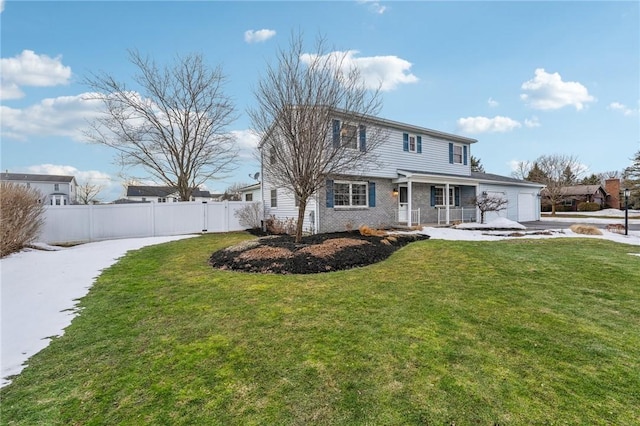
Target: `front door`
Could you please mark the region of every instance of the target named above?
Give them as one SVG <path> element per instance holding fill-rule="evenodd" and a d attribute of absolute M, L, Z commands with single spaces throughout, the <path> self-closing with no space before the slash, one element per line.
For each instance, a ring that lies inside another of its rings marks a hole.
<path fill-rule="evenodd" d="M 398 205 L 398 222 L 402 223 L 407 222 L 408 218 L 408 190 L 407 186 L 399 186 Z"/>

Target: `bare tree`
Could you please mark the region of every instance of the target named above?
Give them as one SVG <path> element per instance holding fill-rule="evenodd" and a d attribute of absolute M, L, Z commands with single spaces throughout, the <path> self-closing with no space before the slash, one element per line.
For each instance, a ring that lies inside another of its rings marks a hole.
<path fill-rule="evenodd" d="M 508 201 L 506 198 L 495 195 L 484 194 L 479 197 L 473 197 L 471 201 L 480 211 L 480 223 L 483 224 L 485 220 L 485 212 L 495 212 L 503 210 L 507 208 Z"/>
<path fill-rule="evenodd" d="M 517 179 L 526 180 L 533 167 L 533 163 L 526 161 L 518 161 L 515 166 L 515 170 L 512 171 L 511 176 Z"/>
<path fill-rule="evenodd" d="M 141 166 L 157 180 L 176 188 L 183 201 L 190 200 L 193 189 L 232 170 L 237 154 L 233 139 L 227 129 L 235 118 L 234 106 L 223 90 L 226 79 L 220 67 L 211 68 L 205 64 L 201 55 L 193 54 L 177 58 L 171 66 L 159 68 L 155 62 L 135 51 L 129 51 L 129 58 L 139 73 L 133 77 L 139 87 L 134 90 L 105 73 L 95 74 L 85 80 L 95 93 L 90 96 L 103 102 L 105 113 L 91 123 L 91 130 L 85 134 L 92 141 L 118 150 L 121 165 L 128 168 Z"/>
<path fill-rule="evenodd" d="M 370 125 L 372 117 L 379 112 L 381 105 L 379 90 L 368 91 L 357 68 L 348 68 L 346 52 L 327 51 L 325 39 L 317 38 L 314 54 L 304 53 L 302 35 L 292 35 L 289 48 L 278 52 L 275 66 L 269 65 L 254 91 L 257 106 L 249 111 L 253 127 L 262 137 L 260 147 L 265 174 L 276 185 L 290 190 L 295 196 L 298 203 L 298 216 L 296 226 L 296 240 L 300 242 L 305 211 L 309 198 L 324 187 L 328 176 L 361 173 L 376 163 L 375 149 L 383 140 L 383 130 Z"/>
<path fill-rule="evenodd" d="M 77 199 L 78 203 L 86 205 L 92 203 L 97 200 L 97 195 L 104 189 L 104 185 L 94 184 L 89 179 L 83 183 L 77 186 Z"/>
<path fill-rule="evenodd" d="M 553 155 L 544 155 L 540 157 L 535 161 L 542 173 L 542 184 L 546 185 L 543 193 L 547 201 L 550 203 L 552 215 L 556 214 L 556 205 L 560 203 L 565 197 L 567 186 L 573 185 L 573 181 L 585 172 L 585 167 L 573 156 L 555 154 Z"/>

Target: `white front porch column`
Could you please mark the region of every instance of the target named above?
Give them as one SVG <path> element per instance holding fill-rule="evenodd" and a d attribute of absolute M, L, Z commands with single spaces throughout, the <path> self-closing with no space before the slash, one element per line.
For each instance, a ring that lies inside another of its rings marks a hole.
<path fill-rule="evenodd" d="M 446 213 L 445 217 L 446 221 L 446 225 L 450 225 L 450 195 L 449 197 L 450 188 L 449 183 L 446 183 L 445 186 L 444 196 L 445 210 Z"/>
<path fill-rule="evenodd" d="M 407 210 L 408 208 L 407 217 L 407 226 L 410 227 L 412 226 L 412 182 L 409 178 L 407 185 L 407 195 L 408 200 Z"/>

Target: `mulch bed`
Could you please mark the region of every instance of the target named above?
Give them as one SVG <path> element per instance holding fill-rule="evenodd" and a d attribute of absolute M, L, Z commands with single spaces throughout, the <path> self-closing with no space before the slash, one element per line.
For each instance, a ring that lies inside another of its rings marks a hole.
<path fill-rule="evenodd" d="M 364 266 L 384 260 L 397 250 L 411 242 L 428 239 L 428 236 L 419 234 L 395 234 L 383 236 L 364 236 L 357 232 L 340 232 L 305 236 L 300 243 L 295 243 L 294 237 L 286 235 L 269 236 L 247 241 L 213 253 L 209 260 L 209 264 L 218 269 L 262 273 L 291 274 L 309 274 L 341 270 Z"/>

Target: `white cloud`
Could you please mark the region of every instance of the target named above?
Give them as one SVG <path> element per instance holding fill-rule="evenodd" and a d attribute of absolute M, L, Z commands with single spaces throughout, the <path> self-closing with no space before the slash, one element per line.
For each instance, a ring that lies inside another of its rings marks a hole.
<path fill-rule="evenodd" d="M 472 134 L 483 133 L 504 133 L 521 127 L 521 123 L 510 118 L 509 117 L 497 116 L 493 118 L 479 116 L 477 117 L 473 117 L 461 118 L 457 120 L 458 129 L 463 132 Z"/>
<path fill-rule="evenodd" d="M 0 72 L 1 76 L 0 95 L 0 99 L 16 99 L 24 96 L 23 92 L 20 90 L 20 86 L 34 86 L 38 87 L 53 86 L 63 84 L 68 84 L 71 74 L 71 68 L 62 64 L 60 55 L 54 58 L 44 55 L 39 55 L 30 50 L 26 50 L 12 58 L 4 58 L 0 59 Z"/>
<path fill-rule="evenodd" d="M 1 14 L 4 10 L 5 2 L 4 0 L 0 0 L 0 12 Z"/>
<path fill-rule="evenodd" d="M 371 0 L 358 0 L 358 3 L 366 5 L 370 11 L 376 14 L 383 14 L 387 11 L 387 7 L 383 5 L 381 5 L 379 1 Z"/>
<path fill-rule="evenodd" d="M 639 111 L 630 108 L 623 104 L 618 102 L 613 102 L 608 105 L 607 109 L 608 109 L 621 112 L 623 115 L 628 116 L 634 115 Z"/>
<path fill-rule="evenodd" d="M 78 95 L 44 99 L 38 103 L 22 109 L 17 109 L 4 106 L 0 106 L 2 121 L 0 125 L 0 134 L 4 137 L 21 140 L 25 140 L 30 136 L 65 136 L 80 141 L 84 141 L 83 132 L 87 127 L 88 121 L 96 117 L 103 106 L 100 100 L 93 99 L 89 100 L 90 93 L 85 93 Z"/>
<path fill-rule="evenodd" d="M 578 110 L 582 110 L 587 103 L 595 101 L 595 98 L 589 94 L 587 88 L 578 82 L 564 82 L 559 73 L 547 73 L 544 69 L 540 68 L 535 70 L 535 77 L 532 79 L 523 83 L 521 89 L 528 92 L 520 95 L 521 99 L 535 109 L 546 110 L 553 110 L 562 108 L 566 106 L 573 106 Z"/>
<path fill-rule="evenodd" d="M 255 159 L 256 154 L 258 145 L 260 141 L 260 136 L 254 131 L 250 129 L 244 130 L 235 130 L 230 132 L 236 141 L 236 145 L 239 150 L 239 157 L 242 159 Z"/>
<path fill-rule="evenodd" d="M 528 128 L 534 128 L 542 126 L 537 116 L 534 116 L 530 119 L 525 119 L 524 121 L 524 125 Z"/>
<path fill-rule="evenodd" d="M 488 105 L 493 108 L 499 106 L 499 103 L 497 101 L 490 97 L 487 101 Z"/>
<path fill-rule="evenodd" d="M 40 174 L 63 175 L 67 175 L 74 176 L 79 184 L 83 184 L 86 182 L 91 182 L 92 184 L 105 186 L 105 188 L 112 184 L 112 179 L 109 174 L 95 170 L 82 171 L 73 166 L 66 165 L 42 164 L 40 165 L 35 165 L 27 167 L 25 171 L 28 173 Z"/>
<path fill-rule="evenodd" d="M 275 36 L 276 32 L 275 30 L 265 29 L 255 31 L 253 30 L 247 30 L 244 34 L 244 38 L 245 42 L 250 43 L 254 43 L 263 42 Z"/>
<path fill-rule="evenodd" d="M 382 91 L 388 91 L 393 90 L 400 84 L 405 84 L 414 83 L 418 81 L 417 77 L 409 72 L 412 65 L 410 62 L 396 56 L 387 56 L 355 57 L 359 52 L 355 50 L 337 51 L 326 54 L 322 58 L 330 57 L 334 62 L 340 68 L 343 73 L 347 73 L 354 68 L 358 69 L 366 88 L 371 89 L 377 89 L 379 86 Z M 301 59 L 304 63 L 308 64 L 318 57 L 314 54 L 302 54 Z"/>

